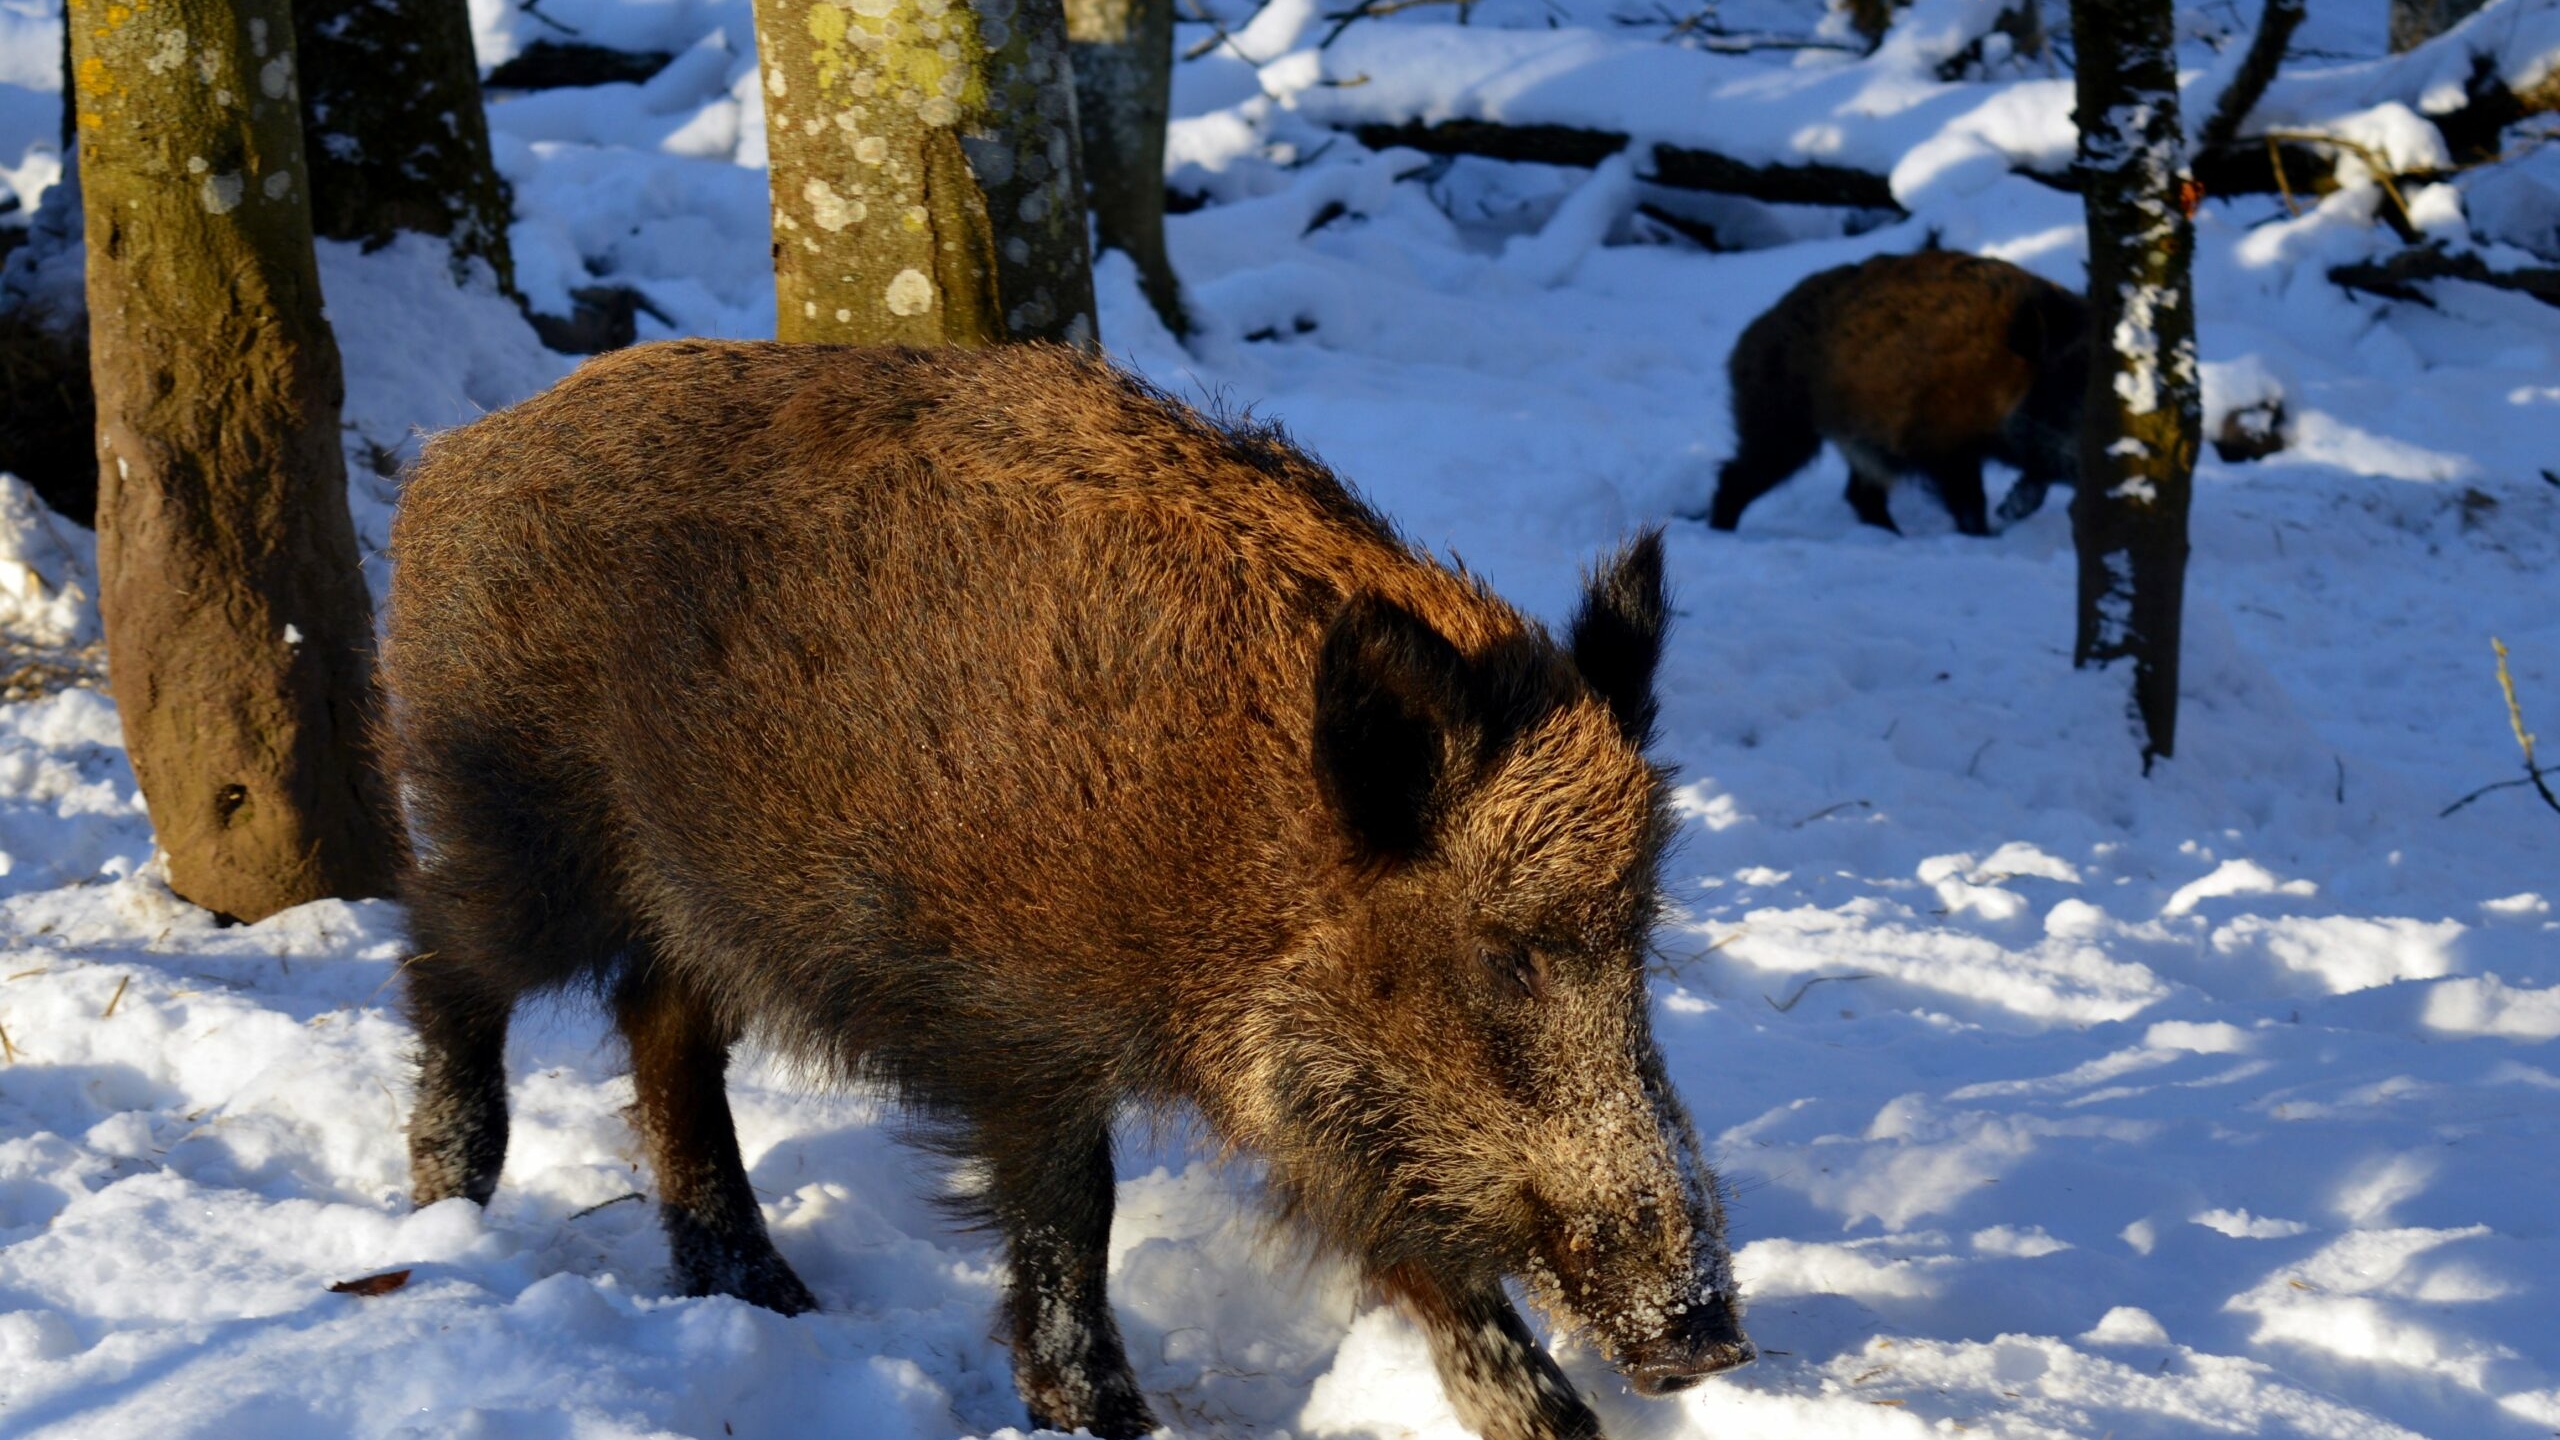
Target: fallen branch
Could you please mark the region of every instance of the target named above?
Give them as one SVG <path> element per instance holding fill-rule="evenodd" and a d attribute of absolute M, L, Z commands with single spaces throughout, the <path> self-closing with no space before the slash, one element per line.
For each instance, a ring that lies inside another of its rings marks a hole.
<path fill-rule="evenodd" d="M 2537 266 L 2495 271 L 2475 252 L 2448 253 L 2437 245 L 2407 248 L 2384 259 L 2331 267 L 2327 273 L 2333 284 L 2394 299 L 2429 305 L 2433 302 L 2416 286 L 2423 281 L 2453 279 L 2524 293 L 2553 306 L 2560 306 L 2560 268 Z"/>
<path fill-rule="evenodd" d="M 2442 179 L 2447 171 L 2398 171 L 2364 143 L 2312 129 L 2278 127 L 2243 134 L 2248 112 L 2258 109 L 2282 51 L 2279 0 L 2252 43 L 2271 52 L 2246 59 L 2191 156 L 2191 170 L 2207 195 L 2328 193 L 2339 188 L 2340 157 L 2357 156 L 2392 200 L 2383 217 L 2406 237 L 2415 238 L 2402 186 Z M 1738 195 L 1773 203 L 1850 206 L 1904 213 L 1883 173 L 1826 162 L 1760 163 L 1693 146 L 1664 142 L 1653 145 L 1651 184 Z M 1427 152 L 1588 168 L 1628 147 L 1630 136 L 1620 132 L 1544 123 L 1454 119 L 1442 121 L 1369 122 L 1348 127 L 1370 149 L 1403 146 Z M 2459 168 L 2495 162 L 2505 127 L 2528 116 L 2560 111 L 2560 72 L 2515 91 L 2505 85 L 2484 55 L 2459 108 L 2431 117 Z M 2075 168 L 2042 171 L 2021 167 L 2012 173 L 2059 190 L 2077 194 L 2082 182 Z M 1442 0 L 1366 0 L 1348 14 L 1354 18 Z M 1226 36 L 1223 29 L 1185 56 L 1204 54 Z M 2264 81 L 2254 73 L 2261 64 L 2270 68 Z M 2225 139 L 2225 110 L 2234 111 Z M 1754 36 L 1751 49 L 1772 43 Z"/>
<path fill-rule="evenodd" d="M 1735 194 L 1770 202 L 1851 206 L 1902 211 L 1884 175 L 1825 163 L 1757 164 L 1710 151 L 1664 143 L 1653 146 L 1654 173 L 1641 178 L 1667 187 Z M 1455 154 L 1589 168 L 1628 147 L 1629 136 L 1617 132 L 1538 124 L 1515 125 L 1464 119 L 1429 123 L 1365 124 L 1354 127 L 1354 135 L 1371 150 L 1400 146 L 1435 154 Z"/>

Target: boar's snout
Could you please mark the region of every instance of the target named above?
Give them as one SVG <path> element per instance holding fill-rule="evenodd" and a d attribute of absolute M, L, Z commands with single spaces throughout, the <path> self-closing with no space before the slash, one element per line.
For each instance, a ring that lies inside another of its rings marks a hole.
<path fill-rule="evenodd" d="M 1691 1305 L 1667 1332 L 1655 1340 L 1627 1348 L 1620 1357 L 1620 1368 L 1639 1395 L 1659 1397 L 1690 1388 L 1712 1375 L 1751 1363 L 1757 1356 L 1756 1348 L 1743 1332 L 1738 1312 L 1730 1296 L 1715 1296 Z"/>

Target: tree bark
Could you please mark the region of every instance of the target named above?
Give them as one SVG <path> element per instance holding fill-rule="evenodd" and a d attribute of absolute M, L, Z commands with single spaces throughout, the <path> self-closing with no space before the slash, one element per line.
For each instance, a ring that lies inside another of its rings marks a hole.
<path fill-rule="evenodd" d="M 1166 251 L 1164 235 L 1164 151 L 1170 104 L 1173 34 L 1172 0 L 1066 0 L 1065 9 L 1081 134 L 1081 148 L 1099 247 L 1123 251 L 1135 262 L 1147 300 L 1177 337 L 1188 332 L 1178 281 Z"/>
<path fill-rule="evenodd" d="M 2074 0 L 2080 171 L 2088 232 L 2092 354 L 2072 519 L 2080 572 L 2075 664 L 2086 667 L 2133 660 L 2133 706 L 2146 735 L 2142 763 L 2174 754 L 2190 484 L 2200 436 L 2200 390 L 2190 272 L 2192 251 L 2169 0 Z"/>
<path fill-rule="evenodd" d="M 1062 10 L 1056 0 L 757 0 L 755 12 L 766 91 L 779 337 L 791 341 L 975 345 L 1020 338 L 1095 344 L 1090 267 Z"/>
<path fill-rule="evenodd" d="M 321 313 L 295 83 L 294 27 L 287 0 L 71 0 L 86 224 L 92 373 L 98 404 L 100 581 L 110 672 L 130 759 L 179 895 L 222 914 L 249 921 L 318 897 L 384 894 L 398 853 L 367 743 L 372 627 L 349 514 L 338 427 L 342 382 L 338 353 Z"/>
<path fill-rule="evenodd" d="M 294 4 L 313 225 L 319 236 L 380 245 L 402 229 L 446 237 L 456 261 L 486 260 L 507 292 L 515 287 L 507 235 L 512 200 L 494 165 L 466 6 L 459 0 L 300 0 Z"/>

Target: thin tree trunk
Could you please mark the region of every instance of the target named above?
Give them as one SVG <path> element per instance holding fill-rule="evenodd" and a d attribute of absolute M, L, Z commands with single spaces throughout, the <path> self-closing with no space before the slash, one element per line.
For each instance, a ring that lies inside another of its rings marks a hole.
<path fill-rule="evenodd" d="M 2190 266 L 2192 249 L 2169 0 L 2074 0 L 2079 156 L 2088 229 L 2092 357 L 2081 445 L 2081 476 L 2071 511 L 2080 572 L 2075 664 L 2092 667 L 2131 658 L 2134 706 L 2145 732 L 2144 763 L 2174 754 L 2182 604 L 2191 477 L 2202 427 Z"/>
<path fill-rule="evenodd" d="M 367 743 L 372 630 L 349 514 L 338 427 L 342 382 L 337 349 L 322 317 L 307 201 L 292 18 L 286 0 L 72 0 L 88 254 L 92 370 L 99 410 L 101 604 L 126 745 L 178 894 L 217 912 L 250 921 L 311 898 L 383 894 L 397 853 Z"/>
<path fill-rule="evenodd" d="M 756 19 L 765 85 L 780 339 L 852 343 L 983 344 L 1016 338 L 1094 344 L 1093 296 L 1063 17 L 1057 0 L 756 0 Z"/>
<path fill-rule="evenodd" d="M 508 239 L 511 199 L 494 166 L 466 6 L 459 0 L 299 0 L 294 4 L 314 231 L 322 237 L 379 245 L 401 230 L 445 236 L 457 261 L 486 260 L 509 293 L 514 285 Z"/>
<path fill-rule="evenodd" d="M 2260 20 L 2242 61 L 2217 100 L 2213 111 L 2197 132 L 2196 150 L 2218 149 L 2231 143 L 2279 70 L 2291 36 L 2307 15 L 2307 0 L 2264 0 Z"/>
<path fill-rule="evenodd" d="M 1172 0 L 1065 0 L 1081 134 L 1082 154 L 1100 248 L 1121 250 L 1135 261 L 1143 290 L 1157 314 L 1176 336 L 1189 331 L 1178 281 L 1167 254 L 1164 235 L 1164 148 L 1170 108 L 1173 29 Z"/>

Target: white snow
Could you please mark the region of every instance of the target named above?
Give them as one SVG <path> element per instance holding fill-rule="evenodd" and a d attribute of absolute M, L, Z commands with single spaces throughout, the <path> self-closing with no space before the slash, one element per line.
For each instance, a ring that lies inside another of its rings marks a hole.
<path fill-rule="evenodd" d="M 2275 196 L 2210 200 L 2196 217 L 2196 318 L 2207 418 L 2280 399 L 2287 450 L 2198 470 L 2179 753 L 2141 778 L 2121 674 L 2069 668 L 2075 570 L 2062 502 L 1990 541 L 1959 538 L 1923 493 L 1898 492 L 1899 541 L 1853 522 L 1835 456 L 1754 506 L 1737 536 L 1670 524 L 1677 625 L 1662 676 L 1663 759 L 1680 767 L 1654 1025 L 1722 1177 L 1760 1364 L 1664 1402 L 1638 1400 L 1586 1349 L 1560 1356 L 1617 1437 L 2528 1438 L 2560 1429 L 2560 1247 L 2549 1222 L 2560 1179 L 2560 821 L 2521 786 L 2446 805 L 2519 769 L 2487 641 L 2505 640 L 2529 723 L 2560 734 L 2558 312 L 2515 294 L 2444 283 L 2428 308 L 2340 292 L 2325 270 L 2394 249 L 2376 186 L 2354 182 L 2291 215 Z M 778 1242 L 827 1307 L 799 1320 L 670 1293 L 620 1058 L 595 1017 L 572 1004 L 527 1015 L 510 1042 L 514 1139 L 496 1203 L 411 1210 L 404 1197 L 409 1034 L 393 1002 L 407 941 L 396 906 L 326 902 L 229 929 L 168 893 L 107 695 L 80 687 L 0 707 L 0 1428 L 27 1437 L 946 1437 L 1022 1427 L 993 1323 L 998 1257 L 933 1205 L 947 1179 L 899 1143 L 883 1096 L 809 1093 L 769 1057 L 747 1056 L 732 1081 L 743 1146 Z M 1997 59 L 1985 83 L 1937 78 L 1992 6 L 1922 0 L 1878 56 L 1690 49 L 1633 0 L 1482 0 L 1465 27 L 1443 6 L 1332 29 L 1319 0 L 1208 1 L 1232 34 L 1179 72 L 1168 179 L 1205 204 L 1168 224 L 1199 328 L 1185 351 L 1156 323 L 1121 256 L 1097 268 L 1106 346 L 1171 389 L 1279 419 L 1408 527 L 1551 621 L 1569 612 L 1578 566 L 1630 530 L 1702 504 L 1731 442 L 1723 361 L 1741 327 L 1807 273 L 1932 239 L 2084 283 L 2079 201 L 2012 172 L 2068 163 L 2070 78 L 2037 58 Z M 492 98 L 522 288 L 550 314 L 596 283 L 639 288 L 642 335 L 772 333 L 761 84 L 745 0 L 473 0 L 484 64 L 547 35 L 675 54 L 647 83 Z M 1174 1435 L 1459 1436 L 1417 1333 L 1344 1273 L 1265 1239 L 1255 1175 L 1180 1124 L 1125 1132 L 1111 1286 L 1138 1375 Z M 481 273 L 457 287 L 440 244 L 408 237 L 376 253 L 324 244 L 320 270 L 346 363 L 351 502 L 372 583 L 416 436 L 532 394 L 567 371 Z M 2476 53 L 2528 79 L 2560 57 L 2560 9 L 2498 0 L 2433 47 L 2383 60 L 2377 6 L 2319 0 L 2259 125 L 2349 132 L 2419 164 Z M 0 479 L 0 642 L 46 653 L 97 639 L 94 541 Z M 1652 139 L 1884 174 L 1909 219 L 1678 195 L 1650 183 Z M 57 5 L 0 0 L 0 172 L 23 225 L 58 171 Z M 1640 137 L 1598 171 L 1364 150 L 1333 125 L 1453 117 L 1586 125 Z M 2553 252 L 2550 148 L 2407 195 L 2427 233 Z M 1740 251 L 1639 243 L 1638 204 L 1689 205 Z M 10 292 L 77 298 L 78 254 L 30 245 L 5 270 Z M 1837 35 L 1811 0 L 1730 0 L 1734 28 Z M 2192 103 L 2229 17 L 2180 12 Z M 374 1299 L 325 1287 L 398 1268 L 408 1284 Z"/>

